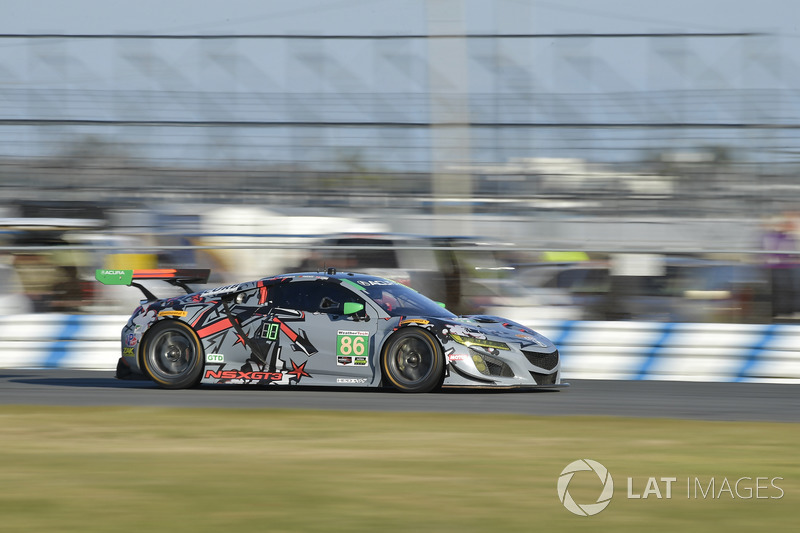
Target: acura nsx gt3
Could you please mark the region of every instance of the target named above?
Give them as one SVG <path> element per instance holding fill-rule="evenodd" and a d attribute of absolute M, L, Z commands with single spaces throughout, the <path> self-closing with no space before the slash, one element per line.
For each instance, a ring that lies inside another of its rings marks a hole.
<path fill-rule="evenodd" d="M 116 370 L 119 379 L 140 373 L 166 388 L 183 388 L 203 384 L 303 385 L 374 387 L 389 386 L 404 392 L 428 392 L 440 387 L 526 388 L 555 388 L 567 385 L 561 382 L 559 352 L 550 340 L 523 325 L 495 316 L 457 316 L 410 287 L 380 277 L 350 272 L 292 273 L 195 292 L 188 285 L 207 282 L 209 270 L 165 269 L 157 270 L 97 270 L 96 277 L 101 283 L 137 286 L 146 296 L 122 329 L 122 353 Z M 146 280 L 162 280 L 183 288 L 187 294 L 159 300 L 145 285 Z"/>

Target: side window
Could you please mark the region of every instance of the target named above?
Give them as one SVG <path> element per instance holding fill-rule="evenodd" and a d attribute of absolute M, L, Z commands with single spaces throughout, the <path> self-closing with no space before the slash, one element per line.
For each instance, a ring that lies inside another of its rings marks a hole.
<path fill-rule="evenodd" d="M 309 311 L 316 312 L 339 315 L 343 313 L 344 303 L 351 302 L 364 303 L 364 300 L 349 290 L 337 283 L 327 282 L 314 282 L 312 291 L 309 294 Z"/>
<path fill-rule="evenodd" d="M 313 313 L 339 314 L 343 313 L 343 306 L 345 302 L 352 302 L 365 303 L 362 299 L 352 292 L 335 283 L 320 281 L 311 281 L 307 282 L 294 282 L 270 288 L 270 299 L 275 306 L 300 310 Z"/>
<path fill-rule="evenodd" d="M 311 282 L 294 282 L 274 286 L 268 289 L 268 299 L 274 306 L 288 309 L 307 310 L 307 294 Z"/>

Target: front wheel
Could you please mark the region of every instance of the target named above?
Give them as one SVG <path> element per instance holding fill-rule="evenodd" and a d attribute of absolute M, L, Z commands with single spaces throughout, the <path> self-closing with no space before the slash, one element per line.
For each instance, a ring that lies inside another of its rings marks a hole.
<path fill-rule="evenodd" d="M 172 319 L 168 319 L 157 323 L 150 330 L 144 340 L 142 348 L 144 367 L 148 375 L 161 387 L 173 389 L 186 388 L 194 386 L 200 381 L 203 368 L 203 349 L 199 339 L 193 329 L 185 323 Z"/>
<path fill-rule="evenodd" d="M 394 387 L 403 392 L 429 392 L 441 385 L 444 369 L 444 358 L 441 347 L 427 331 L 420 328 L 406 328 L 392 335 L 384 345 L 381 356 L 382 373 Z"/>

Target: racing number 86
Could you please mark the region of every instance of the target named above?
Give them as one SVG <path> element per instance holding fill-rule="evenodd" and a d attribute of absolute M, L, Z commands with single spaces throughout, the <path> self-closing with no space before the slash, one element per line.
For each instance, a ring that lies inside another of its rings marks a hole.
<path fill-rule="evenodd" d="M 363 356 L 367 354 L 368 346 L 368 335 L 346 334 L 339 334 L 337 337 L 337 356 Z"/>

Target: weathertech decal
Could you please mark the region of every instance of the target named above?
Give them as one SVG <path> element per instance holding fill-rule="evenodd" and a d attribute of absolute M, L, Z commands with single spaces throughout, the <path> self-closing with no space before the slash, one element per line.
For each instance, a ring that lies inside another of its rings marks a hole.
<path fill-rule="evenodd" d="M 341 357 L 362 356 L 367 356 L 369 353 L 369 332 L 363 331 L 355 331 L 341 330 L 337 332 L 336 355 Z"/>

